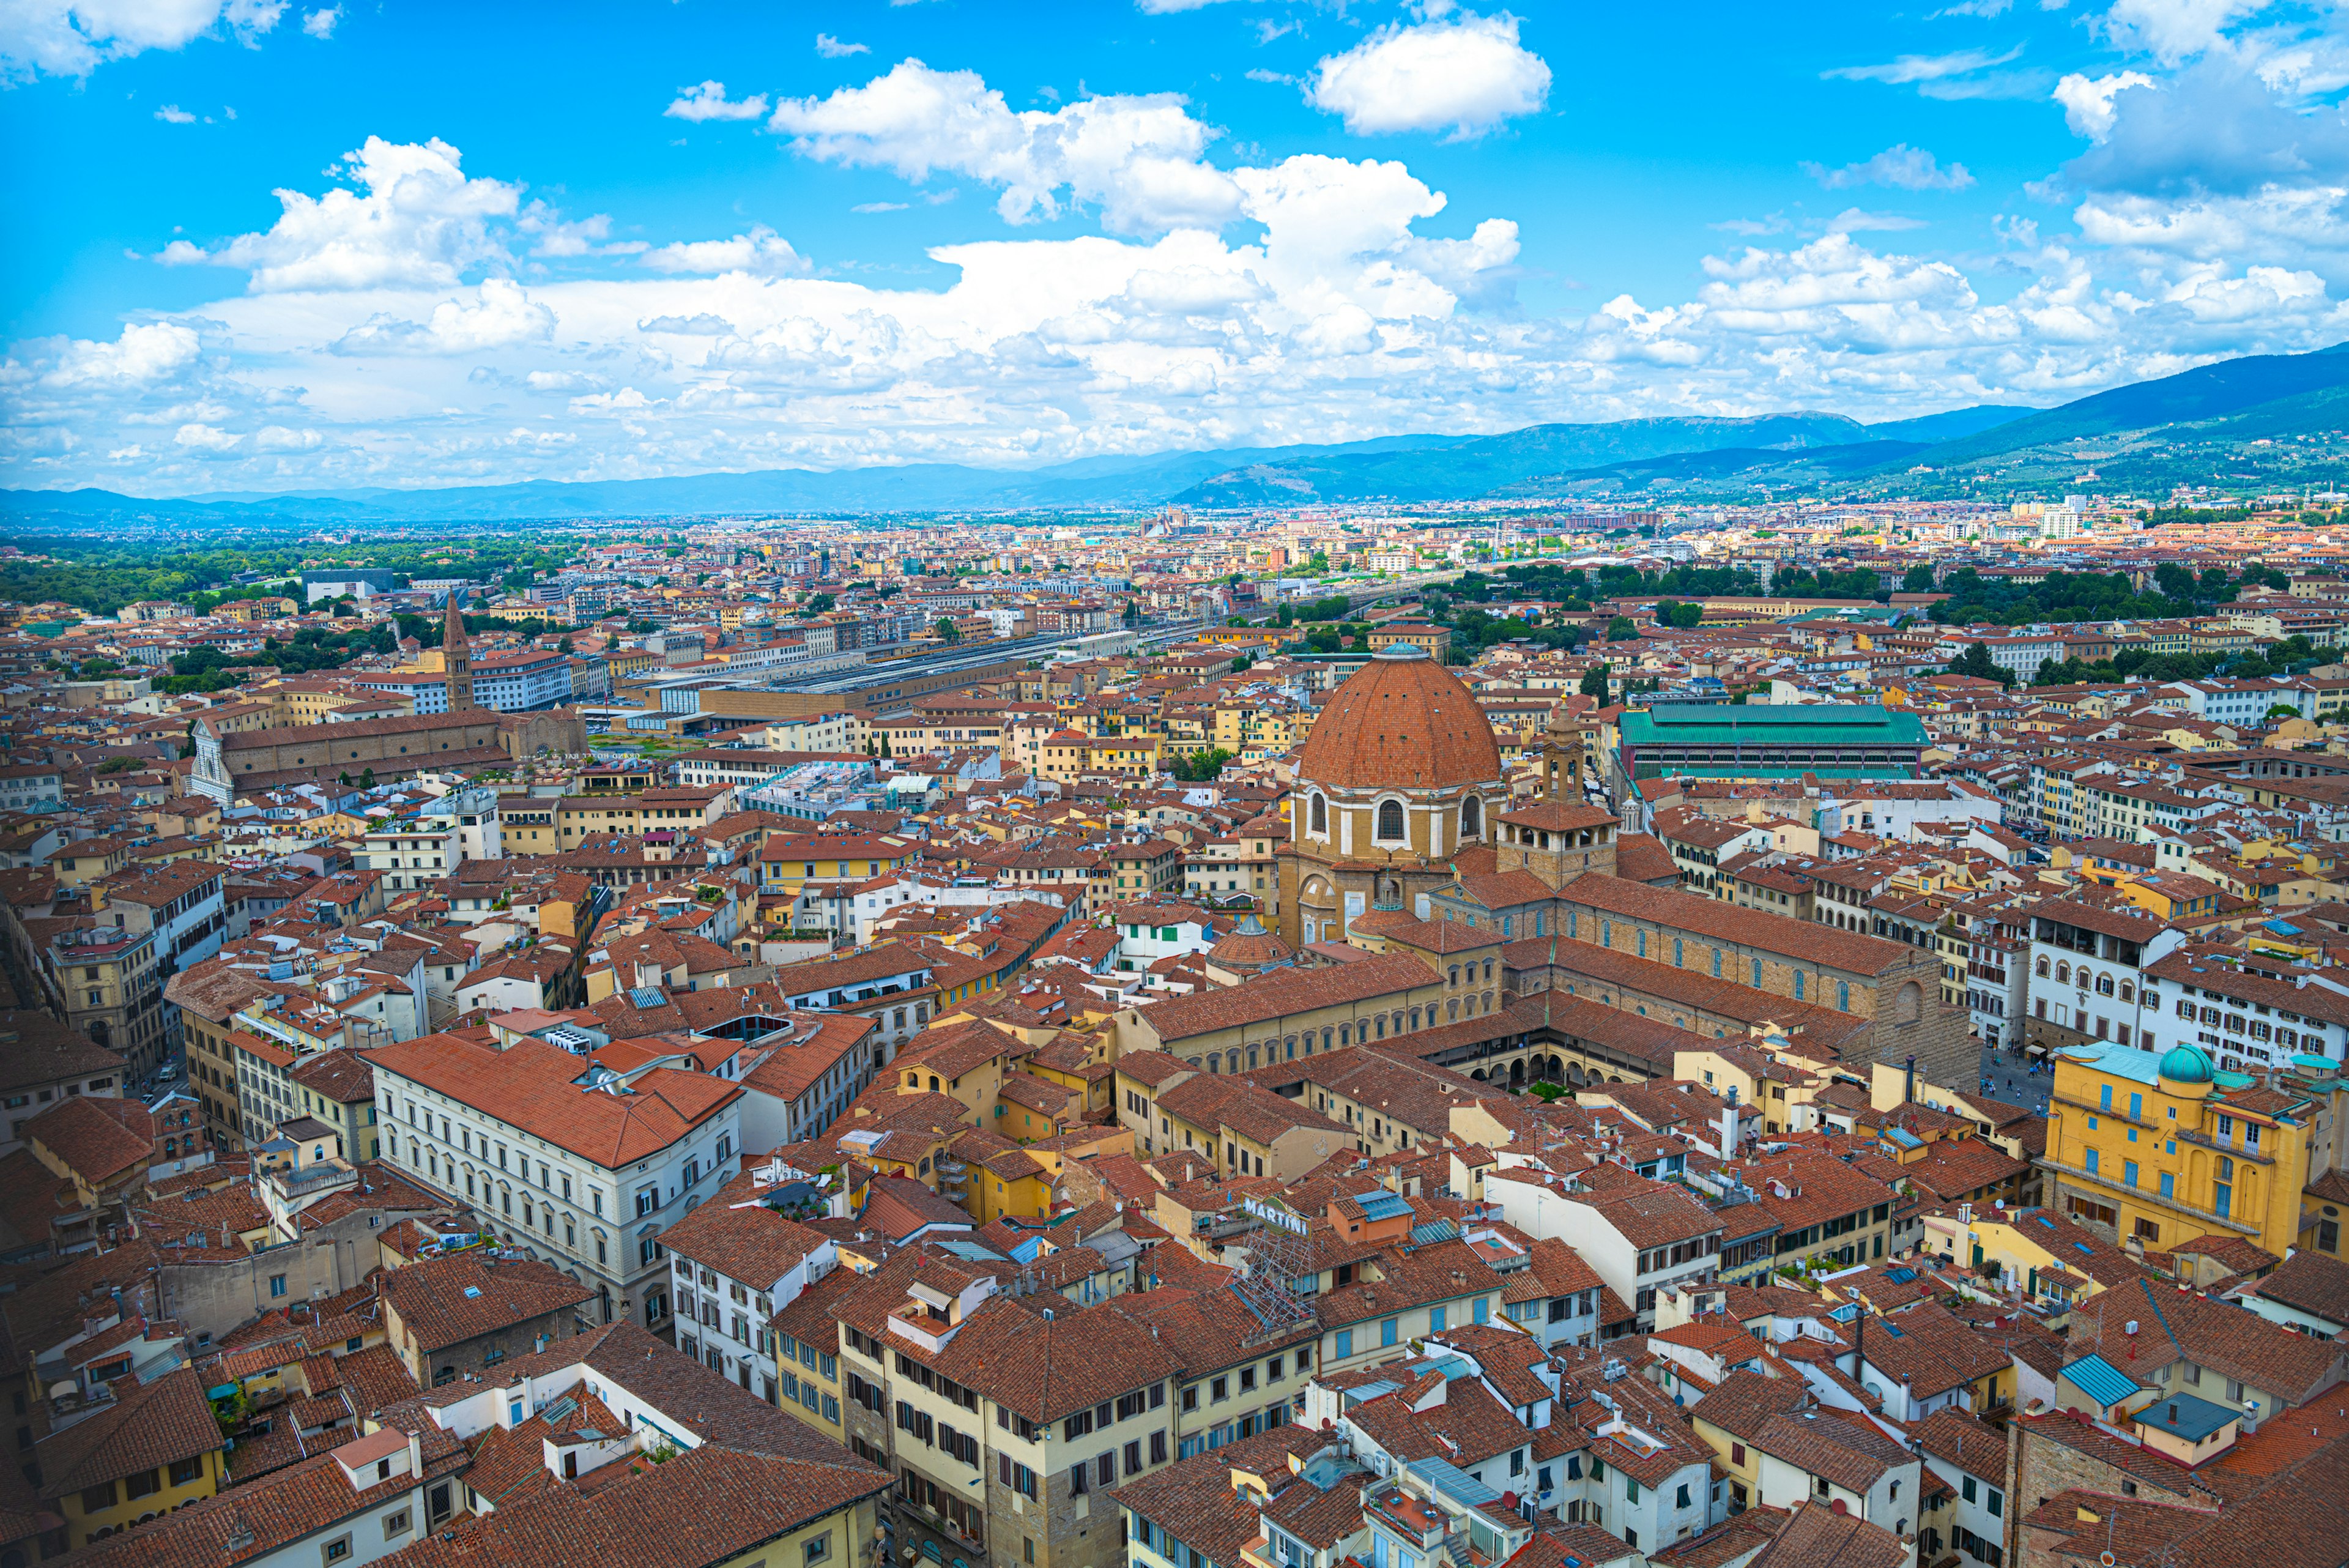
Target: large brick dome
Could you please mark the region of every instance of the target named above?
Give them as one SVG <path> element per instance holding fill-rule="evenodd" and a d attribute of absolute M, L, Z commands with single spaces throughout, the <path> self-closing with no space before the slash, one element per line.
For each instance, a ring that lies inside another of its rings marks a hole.
<path fill-rule="evenodd" d="M 1373 790 L 1384 787 L 1445 789 L 1499 782 L 1504 771 L 1489 722 L 1464 684 L 1417 646 L 1398 643 L 1383 649 L 1335 692 L 1309 733 L 1298 771 L 1303 782 L 1338 790 Z"/>

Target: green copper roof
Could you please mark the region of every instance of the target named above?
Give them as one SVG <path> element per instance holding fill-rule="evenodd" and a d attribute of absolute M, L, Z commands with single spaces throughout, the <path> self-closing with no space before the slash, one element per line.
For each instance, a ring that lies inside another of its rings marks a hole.
<path fill-rule="evenodd" d="M 1637 779 L 1647 780 L 1666 776 L 1712 779 L 1758 780 L 1791 779 L 1809 775 L 1823 779 L 1852 779 L 1867 781 L 1890 781 L 1911 780 L 1919 777 L 1919 769 L 1908 764 L 1889 764 L 1878 766 L 1821 765 L 1765 766 L 1733 763 L 1642 763 L 1634 770 Z"/>
<path fill-rule="evenodd" d="M 1727 704 L 1658 704 L 1651 709 L 1623 713 L 1619 727 L 1623 745 L 1866 746 L 1921 747 L 1928 742 L 1922 718 L 1911 711 L 1859 704 L 1728 705 Z"/>

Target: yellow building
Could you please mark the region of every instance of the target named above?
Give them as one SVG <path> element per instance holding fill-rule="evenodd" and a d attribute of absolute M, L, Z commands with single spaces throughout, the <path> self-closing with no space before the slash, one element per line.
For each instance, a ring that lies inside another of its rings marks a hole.
<path fill-rule="evenodd" d="M 110 1405 L 40 1441 L 31 1452 L 42 1478 L 41 1497 L 64 1521 L 62 1534 L 76 1548 L 217 1493 L 228 1480 L 224 1440 L 196 1371 L 183 1367 L 143 1386 L 128 1377 L 117 1379 Z"/>
<path fill-rule="evenodd" d="M 2301 1191 L 2310 1178 L 2311 1139 L 2321 1102 L 2308 1095 L 2214 1070 L 2209 1058 L 2193 1047 L 2178 1046 L 2161 1055 L 2116 1044 L 2092 1043 L 2056 1054 L 2045 1162 L 2054 1187 L 2049 1205 L 2118 1242 L 2135 1238 L 2148 1247 L 2168 1250 L 2197 1238 L 2243 1237 L 2281 1258 L 2300 1244 Z"/>

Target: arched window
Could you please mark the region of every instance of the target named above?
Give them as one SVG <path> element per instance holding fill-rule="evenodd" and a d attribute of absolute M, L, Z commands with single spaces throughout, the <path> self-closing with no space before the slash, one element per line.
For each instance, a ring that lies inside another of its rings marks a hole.
<path fill-rule="evenodd" d="M 1722 950 L 1716 947 L 1712 950 L 1711 973 L 1713 978 L 1722 978 L 1723 971 L 1723 954 Z"/>
<path fill-rule="evenodd" d="M 1837 983 L 1837 1006 L 1839 1011 L 1850 1012 L 1850 991 L 1848 982 L 1839 980 Z"/>
<path fill-rule="evenodd" d="M 1611 920 L 1602 918 L 1600 921 L 1600 946 L 1611 948 Z"/>
<path fill-rule="evenodd" d="M 1903 984 L 1896 995 L 1894 1002 L 1894 1016 L 1896 1023 L 1909 1024 L 1918 1022 L 1921 1014 L 1922 991 L 1915 981 L 1909 981 Z"/>
<path fill-rule="evenodd" d="M 1376 837 L 1382 841 L 1401 842 L 1406 837 L 1405 821 L 1402 805 L 1400 801 L 1387 800 L 1378 806 Z"/>
<path fill-rule="evenodd" d="M 1635 942 L 1637 956 L 1644 960 L 1648 955 L 1648 932 L 1642 929 L 1636 932 Z"/>
<path fill-rule="evenodd" d="M 2115 992 L 2115 981 L 2109 974 L 2098 973 L 2095 980 L 2095 989 L 2098 994 L 2110 997 Z"/>
<path fill-rule="evenodd" d="M 1420 1027 L 1421 1010 L 1415 1007 L 1410 1010 L 1410 1019 L 1411 1028 L 1415 1031 Z"/>
<path fill-rule="evenodd" d="M 1683 940 L 1675 936 L 1672 942 L 1672 961 L 1675 968 L 1684 967 Z"/>
<path fill-rule="evenodd" d="M 1764 966 L 1761 961 L 1757 959 L 1751 961 L 1751 986 L 1757 989 L 1763 985 Z"/>
<path fill-rule="evenodd" d="M 1793 996 L 1796 1001 L 1806 1000 L 1806 978 L 1805 971 L 1795 971 L 1793 976 Z"/>
<path fill-rule="evenodd" d="M 2118 1000 L 2125 1003 L 2133 1002 L 2135 998 L 2135 987 L 2131 981 L 2125 980 L 2120 982 L 2118 992 Z"/>
<path fill-rule="evenodd" d="M 2034 971 L 2037 976 L 2044 978 L 2048 977 L 2050 973 L 2050 961 L 2046 956 L 2043 954 L 2035 959 Z"/>
<path fill-rule="evenodd" d="M 1384 1015 L 1381 1015 L 1374 1020 L 1376 1038 L 1382 1039 L 1386 1037 L 1386 1021 Z"/>
<path fill-rule="evenodd" d="M 1220 1052 L 1211 1053 L 1207 1059 L 1207 1069 L 1211 1074 L 1219 1074 L 1221 1070 L 1222 1056 Z"/>
<path fill-rule="evenodd" d="M 1327 808 L 1326 798 L 1318 791 L 1309 797 L 1309 830 L 1316 834 L 1326 834 L 1328 830 Z"/>
<path fill-rule="evenodd" d="M 1338 1032 L 1339 1037 L 1339 1043 L 1340 1046 L 1347 1046 L 1352 1044 L 1353 1030 L 1351 1024 L 1340 1025 Z"/>
<path fill-rule="evenodd" d="M 1460 984 L 1461 977 L 1460 965 L 1454 964 L 1449 967 L 1448 975 L 1448 984 L 1455 988 Z"/>
<path fill-rule="evenodd" d="M 1447 1017 L 1452 1020 L 1456 1020 L 1458 1016 L 1459 1002 L 1454 998 L 1447 1003 Z"/>
<path fill-rule="evenodd" d="M 2056 967 L 2055 980 L 2059 984 L 2069 983 L 2071 977 L 2071 968 L 2068 962 L 2059 962 Z"/>
<path fill-rule="evenodd" d="M 1461 834 L 1464 838 L 1481 836 L 1482 832 L 1482 810 L 1480 799 L 1473 794 L 1464 800 L 1461 809 Z"/>

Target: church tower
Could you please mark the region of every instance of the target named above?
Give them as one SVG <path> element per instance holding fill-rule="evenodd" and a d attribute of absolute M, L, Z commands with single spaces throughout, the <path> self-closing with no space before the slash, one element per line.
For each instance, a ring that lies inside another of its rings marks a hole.
<path fill-rule="evenodd" d="M 462 590 L 452 588 L 448 597 L 442 649 L 446 683 L 448 711 L 452 713 L 471 710 L 476 706 L 470 667 L 470 655 L 462 612 Z"/>

